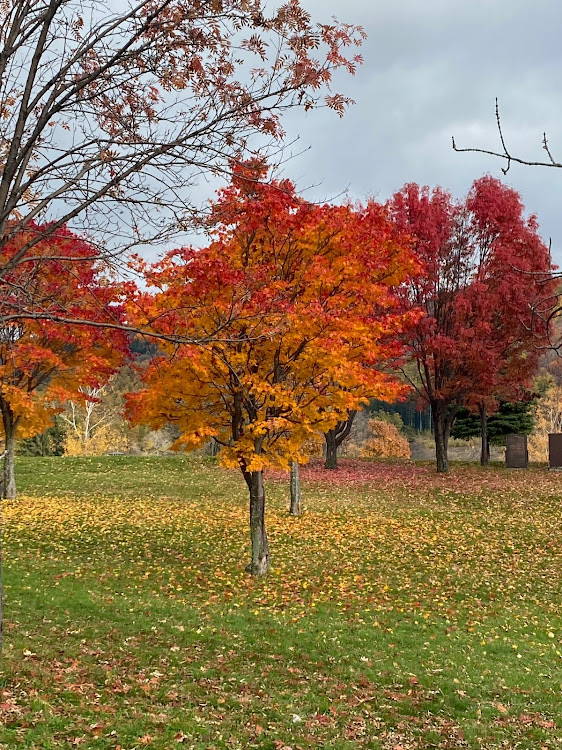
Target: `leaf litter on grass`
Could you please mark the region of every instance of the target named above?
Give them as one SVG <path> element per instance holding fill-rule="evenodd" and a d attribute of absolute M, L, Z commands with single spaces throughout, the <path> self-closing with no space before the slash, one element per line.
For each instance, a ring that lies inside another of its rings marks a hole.
<path fill-rule="evenodd" d="M 536 472 L 508 474 L 501 470 L 456 469 L 450 477 L 434 477 L 426 467 L 366 462 L 368 468 L 352 482 L 305 471 L 306 513 L 300 518 L 288 517 L 283 478 L 270 482 L 268 523 L 274 568 L 266 580 L 253 580 L 245 574 L 247 525 L 246 495 L 230 474 L 211 466 L 193 463 L 194 480 L 167 496 L 164 474 L 161 498 L 144 495 L 23 497 L 4 506 L 8 630 L 0 739 L 11 747 L 175 747 L 274 747 L 274 741 L 304 747 L 556 747 L 562 736 L 556 713 L 562 681 L 560 646 L 561 545 L 558 476 Z"/>

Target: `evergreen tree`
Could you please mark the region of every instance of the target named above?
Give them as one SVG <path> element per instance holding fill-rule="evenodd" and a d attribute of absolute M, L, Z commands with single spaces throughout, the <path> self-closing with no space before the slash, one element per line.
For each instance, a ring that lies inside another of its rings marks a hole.
<path fill-rule="evenodd" d="M 529 434 L 533 431 L 534 425 L 531 409 L 535 402 L 531 400 L 512 403 L 501 402 L 497 412 L 488 418 L 488 434 L 489 442 L 494 445 L 505 445 L 505 437 L 509 434 Z M 479 414 L 470 413 L 467 409 L 461 409 L 457 415 L 452 432 L 452 438 L 467 439 L 481 436 L 481 422 Z"/>

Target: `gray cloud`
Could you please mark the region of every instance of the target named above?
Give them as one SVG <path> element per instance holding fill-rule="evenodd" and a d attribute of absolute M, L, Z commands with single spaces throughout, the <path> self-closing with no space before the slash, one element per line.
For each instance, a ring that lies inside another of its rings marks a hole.
<path fill-rule="evenodd" d="M 461 197 L 474 179 L 487 172 L 502 178 L 520 192 L 529 212 L 537 213 L 544 237 L 552 237 L 555 259 L 562 265 L 562 229 L 558 223 L 562 170 L 513 166 L 505 179 L 498 160 L 475 154 L 456 154 L 451 147 L 452 134 L 460 146 L 498 147 L 494 116 L 494 99 L 499 96 L 506 138 L 513 153 L 528 158 L 544 158 L 541 146 L 542 131 L 546 129 L 554 153 L 562 161 L 562 99 L 559 95 L 562 70 L 562 52 L 558 39 L 562 8 L 555 0 L 428 0 L 395 0 L 391 3 L 376 0 L 302 0 L 315 19 L 325 21 L 333 15 L 344 21 L 364 25 L 369 37 L 362 51 L 366 61 L 354 78 L 339 75 L 333 86 L 357 101 L 342 120 L 326 109 L 309 113 L 291 112 L 285 120 L 288 138 L 300 137 L 294 150 L 311 147 L 285 164 L 285 172 L 303 189 L 311 186 L 306 195 L 317 200 L 333 197 L 348 187 L 350 196 L 360 198 L 373 194 L 382 200 L 409 181 L 442 186 Z"/>

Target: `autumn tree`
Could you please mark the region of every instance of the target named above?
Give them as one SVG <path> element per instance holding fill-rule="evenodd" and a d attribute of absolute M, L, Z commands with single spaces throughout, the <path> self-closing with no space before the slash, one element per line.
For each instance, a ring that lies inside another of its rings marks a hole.
<path fill-rule="evenodd" d="M 136 342 L 131 342 L 129 355 L 124 366 L 106 381 L 97 386 L 81 386 L 79 391 L 82 396 L 81 400 L 68 399 L 56 420 L 64 432 L 63 451 L 65 455 L 75 456 L 98 455 L 117 452 L 124 453 L 147 453 L 166 450 L 174 439 L 166 429 L 153 433 L 142 425 L 133 430 L 125 414 L 126 395 L 142 386 L 139 372 L 143 366 L 143 355 L 135 354 L 133 348 Z M 149 352 L 153 348 L 147 338 Z"/>
<path fill-rule="evenodd" d="M 388 352 L 384 337 L 407 324 L 408 316 L 396 311 L 395 287 L 416 268 L 408 246 L 400 240 L 381 206 L 371 203 L 366 206 L 314 206 L 300 199 L 289 180 L 263 185 L 249 164 L 220 194 L 212 209 L 214 242 L 202 250 L 185 249 L 169 253 L 160 263 L 146 269 L 146 281 L 156 292 L 143 300 L 147 310 L 145 324 L 164 332 L 179 331 L 202 341 L 211 332 L 220 331 L 208 345 L 168 347 L 167 356 L 157 358 L 146 375 L 146 389 L 130 399 L 134 422 L 145 422 L 156 428 L 171 421 L 181 432 L 175 448 L 189 451 L 213 437 L 222 447 L 218 458 L 223 465 L 239 469 L 249 489 L 252 556 L 249 570 L 257 576 L 269 570 L 269 550 L 265 525 L 264 470 L 274 466 L 288 468 L 291 461 L 305 461 L 304 442 L 332 427 L 369 395 L 393 400 L 402 386 L 379 369 Z"/>
<path fill-rule="evenodd" d="M 530 452 L 534 461 L 549 461 L 549 433 L 562 433 L 562 387 L 554 379 L 549 376 L 544 384 L 544 394 L 534 403 L 533 414 L 534 430 L 529 441 Z"/>
<path fill-rule="evenodd" d="M 228 170 L 230 161 L 253 151 L 278 148 L 283 136 L 280 115 L 290 107 L 312 108 L 321 102 L 341 114 L 349 100 L 330 89 L 333 70 L 344 69 L 352 74 L 360 60 L 354 49 L 363 41 L 363 30 L 344 23 L 316 24 L 296 0 L 273 7 L 261 0 L 139 0 L 126 5 L 76 0 L 4 0 L 0 1 L 0 150 L 3 158 L 0 179 L 0 249 L 33 223 L 43 227 L 43 237 L 67 225 L 96 242 L 90 251 L 94 257 L 114 258 L 133 244 L 158 240 L 186 227 L 192 218 L 189 190 L 201 176 Z M 0 265 L 0 286 L 7 291 L 12 270 L 23 261 L 34 262 L 39 234 L 29 233 L 27 243 Z M 0 315 L 6 322 L 35 310 L 27 296 L 1 293 Z"/>
<path fill-rule="evenodd" d="M 411 453 L 409 443 L 407 438 L 401 434 L 395 424 L 385 419 L 378 419 L 374 418 L 369 420 L 369 425 L 370 437 L 362 447 L 362 455 L 369 457 L 400 458 L 411 458 Z"/>
<path fill-rule="evenodd" d="M 65 409 L 60 416 L 60 420 L 64 423 L 66 430 L 65 451 L 66 455 L 89 455 L 103 452 L 109 440 L 113 446 L 122 447 L 120 437 L 112 428 L 114 419 L 117 415 L 105 408 L 104 400 L 109 390 L 109 382 L 96 386 L 79 386 L 80 401 L 72 400 L 68 401 Z"/>
<path fill-rule="evenodd" d="M 434 423 L 437 465 L 438 472 L 448 471 L 447 447 L 452 426 L 458 410 L 464 405 L 480 410 L 484 424 L 487 414 L 497 408 L 499 398 L 517 398 L 518 392 L 528 385 L 538 362 L 538 346 L 544 339 L 546 327 L 533 313 L 538 300 L 547 298 L 551 291 L 549 251 L 540 238 L 535 217 L 525 218 L 519 194 L 489 176 L 475 181 L 465 201 L 456 201 L 440 187 L 432 191 L 413 184 L 406 186 L 390 200 L 389 207 L 398 227 L 414 236 L 417 253 L 425 268 L 425 274 L 411 282 L 404 290 L 404 304 L 424 310 L 425 316 L 405 339 L 411 360 L 416 363 L 417 375 L 409 378 L 423 402 L 431 406 Z"/>
<path fill-rule="evenodd" d="M 538 368 L 540 356 L 548 340 L 548 314 L 555 304 L 555 284 L 548 250 L 539 235 L 536 217 L 530 217 L 522 227 L 523 209 L 520 198 L 515 192 L 506 188 L 500 193 L 501 183 L 491 178 L 482 178 L 475 185 L 467 200 L 485 255 L 471 284 L 464 294 L 462 310 L 467 319 L 476 321 L 475 325 L 485 357 L 475 352 L 470 361 L 469 372 L 475 386 L 465 404 L 480 416 L 481 452 L 481 465 L 490 463 L 488 414 L 496 414 L 502 402 L 516 401 L 528 398 L 531 381 Z"/>
<path fill-rule="evenodd" d="M 85 389 L 98 387 L 121 363 L 127 344 L 125 333 L 115 331 L 109 338 L 104 325 L 121 323 L 122 313 L 118 298 L 123 288 L 111 282 L 91 259 L 92 247 L 63 227 L 53 233 L 40 226 L 31 225 L 3 246 L 0 257 L 4 265 L 37 235 L 44 239 L 34 243 L 34 261 L 20 263 L 12 270 L 9 277 L 11 286 L 35 301 L 44 310 L 48 310 L 54 318 L 68 316 L 85 320 L 90 325 L 73 325 L 46 319 L 5 322 L 0 327 L 0 407 L 5 448 L 2 495 L 12 499 L 16 494 L 14 463 L 16 436 L 27 437 L 40 433 L 48 427 L 61 402 L 72 399 L 88 402 Z"/>

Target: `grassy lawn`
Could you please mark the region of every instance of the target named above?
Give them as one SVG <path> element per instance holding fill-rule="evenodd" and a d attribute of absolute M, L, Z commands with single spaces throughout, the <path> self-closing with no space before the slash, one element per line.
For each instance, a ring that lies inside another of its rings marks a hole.
<path fill-rule="evenodd" d="M 306 513 L 296 520 L 287 515 L 287 482 L 281 475 L 268 481 L 268 519 L 273 571 L 265 580 L 252 580 L 243 570 L 249 560 L 246 492 L 241 477 L 219 468 L 212 460 L 184 458 L 19 459 L 20 499 L 4 504 L 5 643 L 0 678 L 0 748 L 168 749 L 173 748 L 378 748 L 386 750 L 421 748 L 562 748 L 562 475 L 541 470 L 522 472 L 459 466 L 446 478 L 436 476 L 430 466 L 366 462 L 329 475 L 315 468 L 303 471 Z"/>

